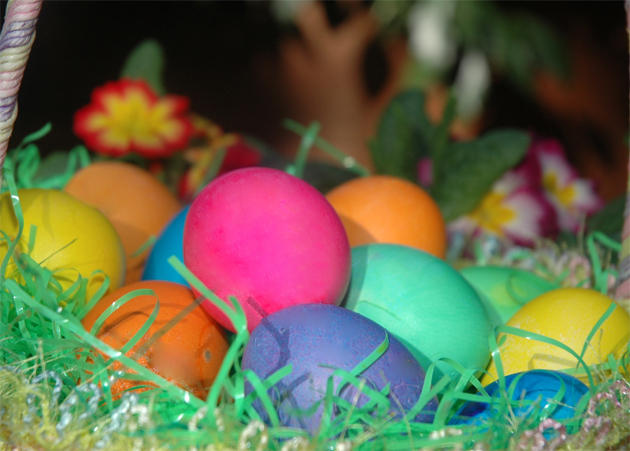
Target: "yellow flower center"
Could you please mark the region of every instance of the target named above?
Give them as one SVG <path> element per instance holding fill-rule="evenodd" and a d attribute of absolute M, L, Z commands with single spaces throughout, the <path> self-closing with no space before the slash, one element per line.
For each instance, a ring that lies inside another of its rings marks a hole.
<path fill-rule="evenodd" d="M 178 123 L 168 116 L 171 112 L 170 107 L 166 102 L 159 101 L 152 106 L 149 99 L 141 91 L 129 91 L 125 97 L 111 96 L 105 99 L 105 114 L 95 114 L 90 120 L 90 129 L 103 132 L 102 138 L 110 145 L 122 147 L 128 147 L 132 141 L 147 147 L 159 147 L 163 137 L 168 136 L 180 131 Z"/>
<path fill-rule="evenodd" d="M 575 191 L 574 187 L 570 184 L 564 187 L 560 187 L 557 180 L 556 174 L 552 172 L 549 172 L 544 175 L 543 180 L 543 185 L 546 190 L 556 198 L 560 201 L 561 204 L 567 207 L 571 205 L 575 197 Z"/>
<path fill-rule="evenodd" d="M 481 202 L 468 216 L 482 228 L 486 230 L 501 236 L 503 235 L 503 225 L 513 219 L 516 215 L 514 211 L 502 204 L 506 195 L 496 192 L 491 192 L 483 198 Z"/>

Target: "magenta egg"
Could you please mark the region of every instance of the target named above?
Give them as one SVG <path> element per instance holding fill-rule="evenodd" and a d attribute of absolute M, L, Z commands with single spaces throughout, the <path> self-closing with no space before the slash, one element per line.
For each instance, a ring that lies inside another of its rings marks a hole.
<path fill-rule="evenodd" d="M 303 180 L 276 169 L 254 167 L 231 171 L 215 179 L 202 190 L 192 203 L 185 224 L 183 242 L 185 264 L 205 285 L 223 299 L 234 296 L 239 300 L 246 314 L 250 332 L 266 316 L 285 307 L 309 303 L 339 305 L 347 289 L 351 268 L 350 248 L 344 228 L 337 214 L 322 194 Z M 204 305 L 211 315 L 227 328 L 233 330 L 229 320 L 207 300 Z"/>

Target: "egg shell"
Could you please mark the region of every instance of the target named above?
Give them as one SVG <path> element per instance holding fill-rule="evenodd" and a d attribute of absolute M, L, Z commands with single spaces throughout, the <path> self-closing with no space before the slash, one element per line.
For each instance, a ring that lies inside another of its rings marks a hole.
<path fill-rule="evenodd" d="M 199 397 L 204 398 L 219 370 L 229 346 L 224 329 L 199 305 L 172 324 L 168 324 L 179 314 L 195 302 L 195 297 L 189 288 L 173 282 L 157 281 L 142 281 L 124 286 L 101 299 L 81 322 L 89 332 L 101 314 L 115 302 L 125 295 L 135 290 L 144 289 L 153 290 L 156 296 L 146 295 L 136 296 L 113 312 L 106 320 L 97 334 L 98 338 L 116 349 L 122 348 L 144 324 L 152 313 L 158 299 L 161 306 L 155 320 L 143 337 L 125 354 L 130 357 L 163 327 L 167 327 L 165 333 L 142 354 L 136 358 L 142 365 Z M 121 379 L 112 385 L 112 394 L 115 396 L 128 389 L 147 384 L 147 382 Z M 116 361 L 115 368 L 120 366 Z"/>
<path fill-rule="evenodd" d="M 18 189 L 18 194 L 24 217 L 24 228 L 18 249 L 22 252 L 27 252 L 31 233 L 31 226 L 37 226 L 35 243 L 30 256 L 44 267 L 53 272 L 63 289 L 68 289 L 77 279 L 78 274 L 89 280 L 87 287 L 87 298 L 92 297 L 104 282 L 104 273 L 110 279 L 109 291 L 119 287 L 123 284 L 125 272 L 125 257 L 121 240 L 110 221 L 98 210 L 68 194 L 57 189 Z M 0 223 L 2 231 L 14 239 L 18 232 L 18 222 L 16 218 L 10 193 L 6 192 L 0 198 Z M 5 257 L 8 247 L 3 239 L 0 243 L 0 262 Z M 7 265 L 7 276 L 15 271 L 15 263 Z M 94 274 L 95 270 L 103 272 Z"/>
<path fill-rule="evenodd" d="M 162 231 L 153 246 L 147 259 L 142 276 L 141 280 L 157 280 L 170 281 L 186 285 L 189 283 L 168 263 L 168 259 L 172 256 L 177 257 L 180 261 L 184 261 L 183 252 L 183 235 L 185 222 L 190 206 L 188 205 L 181 210 L 166 226 Z"/>
<path fill-rule="evenodd" d="M 344 225 L 352 247 L 373 243 L 387 243 L 407 245 L 426 251 L 441 258 L 445 257 L 447 238 L 445 223 L 437 203 L 418 185 L 397 177 L 386 175 L 373 175 L 353 179 L 344 183 L 327 193 L 326 197 L 338 213 Z"/>
<path fill-rule="evenodd" d="M 467 368 L 485 369 L 490 357 L 488 339 L 491 329 L 490 320 L 479 297 L 473 288 L 457 271 L 444 261 L 426 252 L 406 246 L 391 244 L 370 244 L 352 248 L 352 273 L 350 285 L 344 301 L 344 306 L 373 320 L 391 332 L 410 349 L 425 368 L 431 363 L 443 358 L 450 358 Z M 459 374 L 449 365 L 439 361 L 436 368 L 445 374 L 455 377 Z"/>
<path fill-rule="evenodd" d="M 258 167 L 234 170 L 219 177 L 206 186 L 191 204 L 184 230 L 184 263 L 210 289 L 226 301 L 231 294 L 240 301 L 246 313 L 249 331 L 253 330 L 263 317 L 288 306 L 305 303 L 339 304 L 347 288 L 350 274 L 350 248 L 340 219 L 321 193 L 310 185 L 296 177 L 275 169 Z M 213 316 L 226 327 L 233 330 L 227 318 L 210 301 L 203 304 Z"/>
<path fill-rule="evenodd" d="M 486 306 L 492 320 L 493 326 L 505 324 L 523 305 L 542 294 L 554 289 L 560 288 L 560 286 L 533 273 L 522 269 L 496 266 L 470 266 L 459 270 L 465 279 L 475 288 Z"/>
<path fill-rule="evenodd" d="M 607 296 L 591 289 L 579 288 L 561 288 L 547 292 L 524 305 L 505 325 L 545 336 L 561 342 L 580 355 L 589 334 L 598 321 L 614 301 Z M 498 344 L 505 335 L 505 340 L 499 347 L 500 357 L 505 375 L 536 369 L 560 370 L 576 368 L 578 361 L 573 355 L 557 346 L 532 339 L 528 339 L 510 334 L 498 334 Z M 584 361 L 589 365 L 604 363 L 611 352 L 618 359 L 627 348 L 630 332 L 630 316 L 622 307 L 618 306 L 602 325 L 601 329 L 595 334 L 583 357 Z M 488 367 L 488 374 L 482 379 L 482 383 L 487 384 L 497 379 L 497 369 L 493 360 Z M 578 377 L 585 380 L 583 376 Z"/>
<path fill-rule="evenodd" d="M 119 161 L 100 161 L 91 164 L 77 172 L 66 185 L 65 191 L 88 204 L 101 210 L 112 223 L 120 236 L 124 247 L 127 261 L 126 283 L 132 283 L 140 280 L 148 252 L 144 252 L 140 255 L 133 255 L 152 237 L 156 237 L 167 223 L 181 208 L 179 201 L 166 187 L 147 171 L 135 165 Z"/>
<path fill-rule="evenodd" d="M 549 417 L 557 421 L 575 417 L 577 407 L 580 401 L 589 391 L 588 387 L 578 379 L 565 373 L 545 370 L 533 370 L 506 376 L 505 381 L 507 393 L 512 395 L 509 399 L 516 401 L 531 401 L 537 404 L 523 403 L 517 407 L 513 405 L 510 414 L 506 413 L 504 419 L 507 424 L 512 413 L 515 417 L 522 418 L 531 416 L 537 411 L 544 408 L 550 412 Z M 478 402 L 468 401 L 458 411 L 448 423 L 453 425 L 462 424 L 470 424 L 483 425 L 489 420 L 497 420 L 497 407 L 485 402 Z M 497 403 L 502 394 L 498 380 L 484 387 L 490 397 L 497 398 Z M 564 395 L 557 397 L 564 388 Z"/>
<path fill-rule="evenodd" d="M 283 426 L 305 429 L 314 435 L 319 427 L 323 410 L 322 404 L 309 416 L 299 414 L 322 400 L 325 394 L 327 383 L 335 368 L 350 371 L 371 354 L 388 336 L 389 346 L 380 358 L 359 375 L 371 389 L 381 390 L 390 383 L 390 393 L 388 397 L 392 402 L 390 411 L 400 418 L 402 406 L 403 413 L 409 411 L 418 401 L 424 384 L 425 372 L 413 355 L 394 337 L 383 328 L 367 318 L 343 308 L 329 305 L 308 304 L 285 308 L 264 318 L 252 333 L 243 355 L 242 366 L 243 370 L 251 370 L 263 380 L 286 365 L 292 365 L 292 371 L 269 391 Z M 437 407 L 437 401 L 434 397 L 415 419 L 420 422 L 432 421 L 432 413 Z M 342 388 L 340 396 L 351 403 L 357 397 L 357 392 L 353 385 Z M 253 405 L 264 420 L 268 422 L 268 415 L 259 400 Z M 357 405 L 362 407 L 368 399 L 366 395 L 359 395 Z M 335 377 L 335 394 L 341 380 Z M 252 389 L 247 383 L 246 388 L 250 393 Z"/>

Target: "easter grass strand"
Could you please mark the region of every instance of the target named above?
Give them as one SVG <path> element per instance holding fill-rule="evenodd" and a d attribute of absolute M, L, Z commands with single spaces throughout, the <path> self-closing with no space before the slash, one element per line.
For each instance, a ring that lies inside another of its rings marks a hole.
<path fill-rule="evenodd" d="M 241 305 L 235 297 L 229 295 L 228 300 L 232 303 L 235 314 L 235 321 L 233 324 L 237 332 L 236 336 L 224 358 L 214 383 L 207 398 L 206 403 L 209 408 L 217 405 L 222 388 L 228 390 L 236 401 L 237 408 L 239 412 L 243 412 L 241 401 L 244 396 L 245 385 L 243 374 L 239 367 L 237 374 L 240 378 L 236 378 L 233 384 L 229 376 L 231 370 L 240 365 L 239 360 L 242 356 L 243 350 L 249 339 L 249 333 L 246 324 L 246 317 Z M 211 416 L 215 415 L 213 409 Z"/>
<path fill-rule="evenodd" d="M 244 370 L 239 373 L 243 376 L 243 380 L 248 379 L 252 385 L 257 384 L 261 391 L 255 390 L 243 398 L 244 404 L 248 405 L 253 403 L 255 399 L 260 397 L 260 393 L 267 393 L 269 389 L 274 387 L 283 379 L 291 374 L 293 369 L 293 364 L 288 364 L 277 370 L 262 381 L 252 370 Z M 260 401 L 264 404 L 271 403 L 270 397 L 266 396 L 266 401 Z"/>
<path fill-rule="evenodd" d="M 496 330 L 500 333 L 503 333 L 512 335 L 553 345 L 567 352 L 577 359 L 579 367 L 580 364 L 585 369 L 587 377 L 588 377 L 590 386 L 595 386 L 593 376 L 589 366 L 583 359 L 582 356 L 579 355 L 569 347 L 560 341 L 554 339 L 540 334 L 504 325 L 496 326 Z M 567 369 L 564 371 L 575 373 L 575 369 Z"/>
<path fill-rule="evenodd" d="M 159 300 L 153 289 L 137 289 L 139 290 L 134 290 L 126 294 L 115 301 L 107 308 L 99 316 L 90 329 L 90 334 L 97 336 L 103 325 L 109 317 L 113 313 L 128 302 L 137 297 L 143 295 L 154 296 L 157 300 L 156 305 L 159 311 Z"/>
<path fill-rule="evenodd" d="M 566 383 L 561 377 L 556 374 L 550 372 L 549 374 L 554 376 L 560 382 L 560 387 L 556 393 L 551 398 L 543 399 L 541 394 L 537 400 L 515 399 L 514 396 L 519 382 L 526 373 L 521 373 L 515 376 L 507 390 L 507 398 L 508 402 L 511 406 L 520 408 L 528 406 L 533 408 L 533 411 L 528 414 L 534 417 L 539 421 L 542 421 L 552 415 L 554 410 L 559 407 L 559 403 L 563 398 L 566 392 Z M 547 405 L 545 406 L 541 404 L 541 401 L 546 401 Z"/>
<path fill-rule="evenodd" d="M 0 281 L 4 280 L 8 264 L 13 257 L 17 245 L 21 238 L 24 226 L 24 218 L 15 183 L 12 171 L 7 168 L 3 168 L 3 178 L 9 190 L 10 195 L 15 216 L 18 223 L 18 231 L 14 240 L 10 240 L 6 234 L 2 233 L 8 241 L 8 248 L 5 256 L 0 266 Z"/>
<path fill-rule="evenodd" d="M 244 328 L 247 329 L 246 318 L 238 302 L 231 307 L 223 300 L 210 290 L 191 272 L 184 265 L 177 257 L 173 255 L 167 261 L 188 283 L 202 294 L 205 298 L 211 302 L 225 314 L 234 326 L 237 333 Z"/>
<path fill-rule="evenodd" d="M 368 176 L 371 174 L 368 169 L 359 163 L 352 157 L 349 156 L 319 136 L 315 138 L 315 144 L 316 146 L 330 155 L 338 161 L 347 169 L 355 173 L 360 176 Z M 290 119 L 283 119 L 283 126 L 289 130 L 299 135 L 304 135 L 308 131 L 306 127 Z"/>
<path fill-rule="evenodd" d="M 315 142 L 321 127 L 319 122 L 313 121 L 306 129 L 301 138 L 294 162 L 286 167 L 286 172 L 301 179 L 302 179 L 309 153 Z"/>
<path fill-rule="evenodd" d="M 103 275 L 103 282 L 99 288 L 78 312 L 75 313 L 78 320 L 82 320 L 87 314 L 102 298 L 105 294 L 109 288 L 110 284 L 110 280 L 108 275 L 101 270 L 96 270 L 90 275 L 88 280 L 92 280 L 96 275 Z M 80 299 L 84 299 L 86 294 L 86 290 L 85 283 L 81 283 L 79 290 L 81 290 L 81 293 L 77 293 Z M 79 305 L 76 305 L 75 308 L 79 308 Z"/>
<path fill-rule="evenodd" d="M 588 348 L 590 345 L 592 340 L 595 335 L 602 327 L 604 323 L 612 314 L 619 306 L 613 301 L 608 308 L 595 324 L 592 328 L 587 337 L 584 344 L 581 352 L 579 357 L 583 358 L 586 353 Z"/>

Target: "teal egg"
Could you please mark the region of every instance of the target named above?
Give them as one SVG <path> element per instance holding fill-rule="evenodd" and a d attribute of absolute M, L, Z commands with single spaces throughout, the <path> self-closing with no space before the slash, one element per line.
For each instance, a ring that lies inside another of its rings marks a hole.
<path fill-rule="evenodd" d="M 560 286 L 526 270 L 516 268 L 493 266 L 470 266 L 459 271 L 462 275 L 477 291 L 485 305 L 491 318 L 493 326 L 505 324 L 522 306 L 531 300 L 553 289 L 560 288 Z"/>
<path fill-rule="evenodd" d="M 425 368 L 441 359 L 452 359 L 466 368 L 484 369 L 490 360 L 488 338 L 491 328 L 491 323 L 483 304 L 474 288 L 467 282 L 461 274 L 444 261 L 421 250 L 400 245 L 377 243 L 354 247 L 352 251 L 352 272 L 350 285 L 344 301 L 344 306 L 371 319 L 386 329 L 404 343 Z M 437 362 L 438 373 L 457 377 L 459 373 L 449 364 Z"/>

